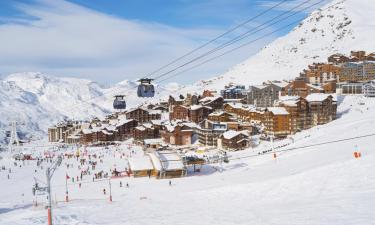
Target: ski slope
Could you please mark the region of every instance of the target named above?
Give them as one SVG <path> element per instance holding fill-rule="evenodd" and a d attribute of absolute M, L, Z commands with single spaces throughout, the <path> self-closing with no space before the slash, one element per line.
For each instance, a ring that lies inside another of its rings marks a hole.
<path fill-rule="evenodd" d="M 207 165 L 202 172 L 182 178 L 172 180 L 172 186 L 168 185 L 169 180 L 160 180 L 145 178 L 130 178 L 112 179 L 113 202 L 109 202 L 109 196 L 102 193 L 103 188 L 108 189 L 108 180 L 92 182 L 91 178 L 84 178 L 81 189 L 69 180 L 69 203 L 65 203 L 65 173 L 74 176 L 75 169 L 67 169 L 63 166 L 57 170 L 53 180 L 53 194 L 58 202 L 54 207 L 53 216 L 55 224 L 109 224 L 113 225 L 127 224 L 131 225 L 152 224 L 278 224 L 375 224 L 375 166 L 375 152 L 374 135 L 370 137 L 277 153 L 276 161 L 270 154 L 256 156 L 258 152 L 269 148 L 269 143 L 265 142 L 256 148 L 232 153 L 230 162 L 224 165 L 223 173 L 218 171 L 219 165 Z M 282 150 L 330 141 L 375 133 L 375 99 L 367 99 L 357 96 L 348 96 L 344 98 L 339 96 L 339 118 L 333 122 L 293 135 L 294 143 L 288 139 L 274 143 L 276 146 L 288 143 Z M 1 188 L 0 193 L 0 225 L 28 224 L 46 224 L 47 217 L 46 212 L 42 207 L 32 207 L 31 187 L 35 173 L 39 179 L 44 180 L 44 171 L 34 172 L 35 162 L 21 168 L 12 166 L 11 180 L 6 179 L 8 172 L 0 171 Z M 99 169 L 107 170 L 115 165 L 122 167 L 126 161 L 114 156 L 113 149 L 93 150 L 102 152 L 104 162 Z M 139 148 L 124 149 L 129 152 L 134 151 L 133 155 L 141 154 Z M 353 157 L 353 151 L 360 151 L 363 156 L 358 159 Z M 3 158 L 0 166 L 11 162 Z M 68 162 L 77 166 L 76 160 L 72 159 Z M 129 188 L 125 188 L 125 183 L 129 183 Z M 121 180 L 123 187 L 118 184 Z"/>

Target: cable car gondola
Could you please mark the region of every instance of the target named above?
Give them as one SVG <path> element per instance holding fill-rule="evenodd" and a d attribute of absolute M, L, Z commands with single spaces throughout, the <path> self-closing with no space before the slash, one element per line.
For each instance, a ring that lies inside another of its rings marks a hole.
<path fill-rule="evenodd" d="M 114 96 L 115 98 L 113 102 L 113 108 L 117 110 L 122 110 L 126 109 L 126 102 L 124 98 L 126 96 L 122 95 L 118 95 Z"/>
<path fill-rule="evenodd" d="M 155 93 L 154 85 L 150 82 L 154 79 L 143 78 L 137 81 L 141 83 L 138 86 L 138 88 L 137 93 L 138 97 L 154 97 Z"/>

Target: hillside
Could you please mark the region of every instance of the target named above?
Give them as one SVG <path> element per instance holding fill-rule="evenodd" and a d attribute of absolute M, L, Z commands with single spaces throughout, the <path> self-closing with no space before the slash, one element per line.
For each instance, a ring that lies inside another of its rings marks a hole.
<path fill-rule="evenodd" d="M 127 177 L 112 179 L 112 188 L 113 202 L 108 202 L 108 195 L 103 195 L 103 188 L 108 188 L 108 180 L 92 182 L 91 176 L 84 177 L 81 188 L 75 183 L 68 181 L 70 202 L 64 202 L 65 194 L 65 175 L 78 176 L 80 171 L 77 167 L 79 163 L 76 159 L 65 159 L 62 166 L 57 170 L 53 180 L 53 195 L 59 202 L 54 207 L 53 216 L 56 224 L 130 224 L 134 225 L 143 224 L 240 224 L 338 224 L 342 225 L 357 224 L 374 225 L 375 216 L 372 212 L 375 208 L 375 185 L 374 178 L 375 155 L 372 136 L 363 138 L 278 153 L 275 161 L 270 154 L 257 156 L 257 152 L 270 147 L 266 144 L 251 150 L 231 152 L 230 162 L 224 165 L 224 171 L 220 173 L 208 165 L 198 174 L 191 173 L 189 177 L 172 180 L 172 186 L 168 186 L 168 179 L 131 178 Z M 375 99 L 348 96 L 342 99 L 338 111 L 340 118 L 328 124 L 304 131 L 294 136 L 294 143 L 277 150 L 283 150 L 335 140 L 371 134 L 375 124 Z M 3 186 L 0 193 L 0 223 L 5 225 L 18 224 L 46 224 L 47 214 L 42 206 L 34 207 L 30 204 L 34 198 L 30 191 L 34 176 L 43 181 L 46 174 L 32 162 L 18 168 L 12 166 L 11 180 L 6 178 L 7 172 L 1 172 L 0 176 Z M 129 149 L 125 145 L 111 149 L 91 149 L 102 156 L 103 162 L 97 166 L 99 170 L 125 166 L 126 162 L 114 153 L 120 149 L 127 154 L 131 151 L 143 151 L 134 147 Z M 357 160 L 353 157 L 353 151 L 360 151 L 363 156 Z M 14 162 L 3 159 L 0 163 L 8 167 Z M 37 196 L 39 205 L 46 196 Z M 120 187 L 120 181 L 124 184 L 129 183 L 130 187 Z M 65 163 L 75 165 L 67 169 Z M 283 144 L 284 141 L 276 141 L 275 145 Z M 220 164 L 213 164 L 213 168 L 219 168 Z"/>
<path fill-rule="evenodd" d="M 372 1 L 344 0 L 334 0 L 320 9 L 313 12 L 288 34 L 277 39 L 267 46 L 266 46 L 258 53 L 247 60 L 235 66 L 222 75 L 211 79 L 199 82 L 196 85 L 202 89 L 207 88 L 214 88 L 219 89 L 230 82 L 244 84 L 248 85 L 253 84 L 259 84 L 266 80 L 273 80 L 292 79 L 314 62 L 327 62 L 327 57 L 335 53 L 349 54 L 351 50 L 365 50 L 368 52 L 375 52 L 375 46 L 370 37 L 375 36 L 375 22 L 373 19 L 373 13 L 375 9 L 375 5 Z"/>

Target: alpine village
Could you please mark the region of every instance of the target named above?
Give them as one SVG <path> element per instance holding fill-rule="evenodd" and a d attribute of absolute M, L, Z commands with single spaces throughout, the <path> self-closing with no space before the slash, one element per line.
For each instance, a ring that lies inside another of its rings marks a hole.
<path fill-rule="evenodd" d="M 49 142 L 72 144 L 83 146 L 99 146 L 116 145 L 120 142 L 130 141 L 135 145 L 141 146 L 145 152 L 144 157 L 130 160 L 127 174 L 135 177 L 148 176 L 154 176 L 158 178 L 171 178 L 185 176 L 188 166 L 194 166 L 194 172 L 199 172 L 199 165 L 206 164 L 208 159 L 216 162 L 227 162 L 230 158 L 227 153 L 257 146 L 262 141 L 273 143 L 273 139 L 293 139 L 289 135 L 320 125 L 326 124 L 336 119 L 337 105 L 341 95 L 362 95 L 366 97 L 375 97 L 375 53 L 368 54 L 364 51 L 352 51 L 349 56 L 342 54 L 335 54 L 328 57 L 327 62 L 313 64 L 304 70 L 293 80 L 271 80 L 265 81 L 261 84 L 248 87 L 231 83 L 227 84 L 223 90 L 205 90 L 201 93 L 188 93 L 184 95 L 179 93 L 155 104 L 146 104 L 126 110 L 124 96 L 116 96 L 113 105 L 116 112 L 109 115 L 104 119 L 95 118 L 90 121 L 75 121 L 71 120 L 63 121 L 48 129 Z M 211 150 L 216 150 L 220 153 L 216 158 L 202 157 L 198 154 L 201 150 L 206 154 Z M 165 162 L 169 162 L 170 168 L 162 168 Z M 256 153 L 265 154 L 273 149 Z"/>

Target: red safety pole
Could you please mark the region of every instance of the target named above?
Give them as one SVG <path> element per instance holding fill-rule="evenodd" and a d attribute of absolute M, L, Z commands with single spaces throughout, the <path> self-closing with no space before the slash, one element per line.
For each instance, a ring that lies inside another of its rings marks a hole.
<path fill-rule="evenodd" d="M 67 184 L 68 176 L 66 173 L 66 180 L 65 178 L 66 182 L 65 181 L 66 185 L 65 184 L 66 188 L 66 199 L 65 197 L 66 202 L 69 202 L 68 191 L 68 185 Z"/>
<path fill-rule="evenodd" d="M 109 178 L 109 188 L 110 192 L 109 201 L 112 202 L 112 198 L 111 189 L 111 182 Z"/>
<path fill-rule="evenodd" d="M 52 221 L 51 208 L 48 208 L 48 225 L 52 225 Z"/>

